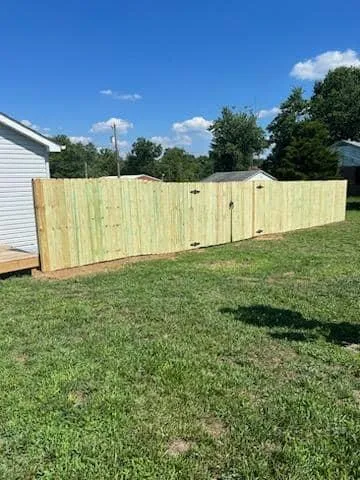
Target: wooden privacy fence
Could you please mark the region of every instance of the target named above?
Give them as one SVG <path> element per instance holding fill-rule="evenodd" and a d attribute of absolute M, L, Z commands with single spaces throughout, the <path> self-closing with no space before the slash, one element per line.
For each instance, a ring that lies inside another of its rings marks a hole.
<path fill-rule="evenodd" d="M 64 179 L 58 180 L 40 179 L 33 182 L 35 207 L 41 264 L 42 271 L 51 271 L 132 256 L 173 252 L 236 241 L 270 233 L 276 233 L 341 221 L 345 219 L 346 181 L 279 182 L 273 181 L 254 182 L 200 183 L 125 182 L 117 179 Z"/>

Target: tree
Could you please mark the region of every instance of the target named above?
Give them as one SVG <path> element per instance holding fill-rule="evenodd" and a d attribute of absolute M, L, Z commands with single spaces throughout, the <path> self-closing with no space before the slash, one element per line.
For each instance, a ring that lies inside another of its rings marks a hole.
<path fill-rule="evenodd" d="M 213 134 L 210 155 L 214 164 L 214 171 L 228 171 L 248 169 L 252 164 L 255 153 L 258 154 L 267 146 L 263 129 L 257 125 L 257 116 L 249 111 L 237 112 L 232 108 L 224 107 L 220 115 L 213 123 L 209 129 Z"/>
<path fill-rule="evenodd" d="M 86 172 L 90 177 L 90 170 L 96 160 L 97 154 L 96 148 L 93 144 L 83 145 L 80 143 L 72 143 L 68 137 L 64 135 L 60 135 L 53 138 L 54 141 L 66 147 L 62 152 L 51 154 L 50 161 L 50 172 L 52 177 L 57 178 L 81 178 L 86 177 Z"/>
<path fill-rule="evenodd" d="M 115 153 L 111 149 L 105 148 L 97 149 L 94 144 L 90 143 L 86 145 L 79 143 L 73 143 L 66 135 L 61 135 L 53 138 L 56 142 L 66 147 L 62 152 L 51 154 L 50 159 L 50 173 L 53 178 L 76 178 L 110 176 L 117 176 L 117 162 Z"/>
<path fill-rule="evenodd" d="M 114 176 L 117 176 L 117 160 L 116 153 L 112 150 L 108 148 L 100 148 L 97 152 L 96 158 L 92 164 L 89 170 L 90 174 L 88 175 L 91 177 Z M 120 158 L 120 169 L 122 169 L 124 165 L 124 161 Z"/>
<path fill-rule="evenodd" d="M 329 134 L 325 125 L 318 121 L 314 121 L 309 119 L 305 119 L 297 123 L 293 130 L 291 139 L 288 144 L 283 150 L 281 159 L 278 160 L 275 173 L 278 179 L 293 180 L 322 180 L 331 178 L 335 178 L 338 172 L 338 157 L 337 153 L 329 149 Z"/>
<path fill-rule="evenodd" d="M 142 137 L 140 137 L 133 143 L 131 151 L 127 156 L 124 166 L 123 171 L 124 174 L 141 174 L 156 175 L 156 162 L 162 153 L 162 146 L 155 143 Z"/>
<path fill-rule="evenodd" d="M 353 67 L 340 67 L 328 73 L 324 80 L 315 83 L 314 89 L 314 93 L 311 100 L 311 115 L 314 120 L 318 120 L 324 123 L 328 128 L 330 135 L 330 140 L 332 143 L 336 141 L 345 139 L 360 140 L 360 69 Z"/>
<path fill-rule="evenodd" d="M 201 155 L 197 157 L 196 156 L 196 160 L 198 165 L 198 179 L 200 180 L 209 176 L 213 173 L 214 173 L 214 166 L 213 159 L 206 155 Z"/>
<path fill-rule="evenodd" d="M 188 153 L 182 148 L 175 147 L 166 149 L 163 155 L 156 165 L 157 175 L 164 178 L 165 181 L 180 182 L 195 181 L 199 179 L 200 164 L 194 156 Z"/>
<path fill-rule="evenodd" d="M 302 88 L 293 88 L 289 96 L 280 106 L 280 111 L 267 128 L 270 134 L 269 142 L 273 147 L 268 159 L 264 163 L 264 169 L 269 171 L 278 177 L 278 172 L 279 166 L 283 160 L 285 150 L 289 145 L 293 138 L 294 132 L 298 123 L 308 116 L 308 101 L 303 98 L 303 92 Z"/>

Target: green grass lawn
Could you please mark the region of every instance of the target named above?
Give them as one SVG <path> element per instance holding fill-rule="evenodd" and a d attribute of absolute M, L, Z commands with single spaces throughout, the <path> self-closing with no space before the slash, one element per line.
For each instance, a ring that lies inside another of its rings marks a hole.
<path fill-rule="evenodd" d="M 222 479 L 360 479 L 360 204 L 352 200 L 345 223 L 289 234 L 275 240 L 261 241 L 252 240 L 178 255 L 176 259 L 160 260 L 129 265 L 120 271 L 65 281 L 41 281 L 23 277 L 0 280 L 0 479 L 22 479 Z"/>

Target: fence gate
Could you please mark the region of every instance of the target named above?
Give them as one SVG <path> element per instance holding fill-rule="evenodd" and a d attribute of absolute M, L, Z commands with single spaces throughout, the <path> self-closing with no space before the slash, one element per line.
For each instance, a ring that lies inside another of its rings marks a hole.
<path fill-rule="evenodd" d="M 231 194 L 231 185 L 224 183 L 192 183 L 186 185 L 189 193 L 188 200 L 188 204 L 182 206 L 189 216 L 187 224 L 188 232 L 188 241 L 190 247 L 207 246 L 226 243 L 231 241 L 231 213 L 230 204 L 232 199 Z"/>

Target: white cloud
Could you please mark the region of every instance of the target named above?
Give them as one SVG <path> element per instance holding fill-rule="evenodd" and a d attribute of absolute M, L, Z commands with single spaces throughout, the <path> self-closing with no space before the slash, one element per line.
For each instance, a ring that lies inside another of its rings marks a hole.
<path fill-rule="evenodd" d="M 264 109 L 260 110 L 257 114 L 258 118 L 261 119 L 275 116 L 276 115 L 281 111 L 279 107 L 275 107 L 268 109 Z"/>
<path fill-rule="evenodd" d="M 135 101 L 143 99 L 141 98 L 143 97 L 139 94 L 136 93 L 132 94 L 117 94 L 113 97 L 116 99 L 128 101 Z"/>
<path fill-rule="evenodd" d="M 200 137 L 206 140 L 210 139 L 212 135 L 208 130 L 212 123 L 211 121 L 207 120 L 203 117 L 197 116 L 181 122 L 176 122 L 172 124 L 172 128 L 173 134 L 169 136 L 154 136 L 150 139 L 156 143 L 161 144 L 164 148 L 183 147 L 187 147 L 193 145 L 194 136 Z"/>
<path fill-rule="evenodd" d="M 118 144 L 118 146 L 120 150 L 120 152 L 129 151 L 130 147 L 130 146 L 129 142 L 125 141 L 119 141 Z"/>
<path fill-rule="evenodd" d="M 339 51 L 327 51 L 313 58 L 295 64 L 290 73 L 291 76 L 304 80 L 319 80 L 325 77 L 329 70 L 332 70 L 338 67 L 345 66 L 349 67 L 350 66 L 360 67 L 360 59 L 358 53 L 353 50 L 349 49 L 343 52 Z"/>
<path fill-rule="evenodd" d="M 31 128 L 33 128 L 35 126 L 36 128 L 36 125 L 33 125 L 31 121 L 24 119 L 26 120 L 21 120 L 21 123 L 25 126 Z"/>
<path fill-rule="evenodd" d="M 208 130 L 212 123 L 211 121 L 205 119 L 204 117 L 199 116 L 180 122 L 175 122 L 172 126 L 172 130 L 178 134 L 195 133 L 208 136 L 212 135 Z"/>
<path fill-rule="evenodd" d="M 113 99 L 126 101 L 130 101 L 134 102 L 142 99 L 141 95 L 137 93 L 130 94 L 130 93 L 125 94 L 121 94 L 110 89 L 105 89 L 98 92 L 103 95 L 112 97 Z"/>
<path fill-rule="evenodd" d="M 121 134 L 125 134 L 127 133 L 129 129 L 133 128 L 133 124 L 130 122 L 126 120 L 119 118 L 111 118 L 107 120 L 93 124 L 90 131 L 94 133 L 100 133 L 107 132 L 111 130 L 114 124 L 116 125 L 118 133 Z"/>
<path fill-rule="evenodd" d="M 105 95 L 109 95 L 110 97 L 113 93 L 111 89 L 104 89 L 106 90 L 102 90 L 98 93 Z"/>
<path fill-rule="evenodd" d="M 130 144 L 125 140 L 118 141 L 118 147 L 121 153 L 123 150 L 128 151 L 130 146 Z M 115 140 L 113 136 L 111 138 L 111 142 L 114 148 L 115 144 Z"/>
<path fill-rule="evenodd" d="M 30 121 L 25 119 L 26 120 L 21 120 L 21 123 L 25 126 L 32 129 L 44 134 L 49 132 L 51 129 L 46 127 L 44 128 L 41 127 L 36 124 L 34 124 Z"/>
<path fill-rule="evenodd" d="M 91 137 L 79 136 L 70 136 L 69 138 L 71 142 L 72 143 L 76 144 L 79 143 L 85 146 L 86 145 L 88 145 L 92 141 Z"/>
<path fill-rule="evenodd" d="M 255 156 L 253 157 L 261 160 L 264 160 L 272 153 L 273 149 L 275 146 L 274 142 L 273 144 L 272 144 L 257 155 L 253 155 Z"/>
<path fill-rule="evenodd" d="M 155 136 L 151 137 L 151 141 L 155 143 L 160 144 L 165 148 L 172 148 L 178 146 L 178 147 L 185 146 L 189 146 L 192 144 L 192 140 L 190 136 L 188 135 L 177 135 L 173 137 L 165 136 Z"/>

